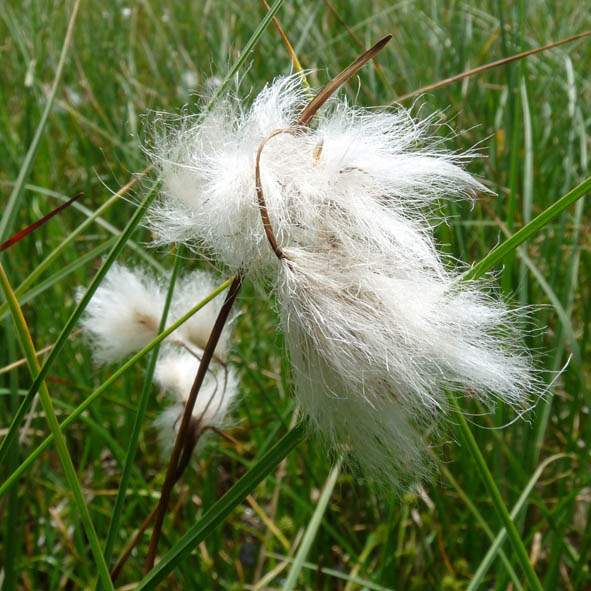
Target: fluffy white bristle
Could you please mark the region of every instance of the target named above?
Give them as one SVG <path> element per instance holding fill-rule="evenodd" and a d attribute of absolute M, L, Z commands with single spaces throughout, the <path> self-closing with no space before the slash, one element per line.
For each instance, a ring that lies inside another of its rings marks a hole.
<path fill-rule="evenodd" d="M 90 338 L 94 348 L 94 358 L 101 363 L 111 363 L 145 347 L 157 336 L 165 302 L 168 278 L 163 279 L 140 267 L 132 269 L 119 264 L 114 264 L 93 296 L 81 321 L 82 328 Z M 218 283 L 213 275 L 204 271 L 196 270 L 177 279 L 167 322 L 170 326 L 216 289 Z M 204 349 L 211 331 L 223 302 L 223 297 L 217 297 L 202 308 L 168 337 L 166 341 Z M 230 329 L 228 325 L 223 332 L 215 351 L 217 361 L 225 362 L 228 351 Z"/>
<path fill-rule="evenodd" d="M 174 444 L 179 419 L 192 387 L 203 351 L 195 349 L 195 355 L 185 351 L 168 351 L 160 356 L 157 363 L 154 376 L 156 383 L 171 395 L 176 404 L 166 409 L 156 423 L 160 430 L 162 447 L 169 448 Z M 208 427 L 223 428 L 228 413 L 238 394 L 238 380 L 234 369 L 212 361 L 196 400 L 192 415 L 197 420 L 199 433 L 204 433 Z"/>
<path fill-rule="evenodd" d="M 165 293 L 160 283 L 142 269 L 131 270 L 122 265 L 114 264 L 105 277 L 93 296 L 80 322 L 83 330 L 90 338 L 94 349 L 93 353 L 96 360 L 101 363 L 110 363 L 142 348 L 151 342 L 157 335 L 165 299 Z M 79 290 L 78 297 L 84 292 Z"/>

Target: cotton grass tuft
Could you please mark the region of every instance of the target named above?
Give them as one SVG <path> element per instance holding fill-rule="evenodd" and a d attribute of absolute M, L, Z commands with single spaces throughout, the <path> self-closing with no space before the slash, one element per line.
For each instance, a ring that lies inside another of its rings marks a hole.
<path fill-rule="evenodd" d="M 108 363 L 120 360 L 127 355 L 143 348 L 157 337 L 166 298 L 166 287 L 169 277 L 159 277 L 140 267 L 132 269 L 116 263 L 109 271 L 91 300 L 81 321 L 83 331 L 90 339 L 97 363 Z M 172 405 L 163 411 L 156 421 L 163 452 L 170 452 L 175 440 L 179 418 L 190 393 L 200 360 L 223 302 L 219 298 L 211 301 L 184 323 L 167 338 L 157 360 L 154 377 L 155 381 L 171 399 Z M 231 326 L 227 325 L 222 333 L 193 411 L 194 435 L 198 441 L 208 429 L 222 427 L 239 390 L 236 372 L 227 362 Z M 188 310 L 213 292 L 217 286 L 214 276 L 207 272 L 196 270 L 177 279 L 172 298 L 167 325 L 169 326 L 185 315 Z"/>
<path fill-rule="evenodd" d="M 174 444 L 182 412 L 189 395 L 198 368 L 202 350 L 192 352 L 182 351 L 166 351 L 158 360 L 154 377 L 156 382 L 172 399 L 173 405 L 168 408 L 156 419 L 155 424 L 159 431 L 159 438 L 164 455 L 168 456 Z M 198 437 L 203 441 L 202 436 L 213 428 L 221 429 L 225 426 L 228 414 L 238 395 L 238 379 L 234 368 L 213 361 L 199 392 L 192 414 Z"/>
<path fill-rule="evenodd" d="M 430 472 L 422 436 L 428 427 L 436 425 L 446 408 L 446 389 L 475 396 L 490 406 L 497 399 L 521 409 L 542 390 L 529 354 L 520 342 L 514 316 L 486 282 L 462 282 L 460 266 L 438 252 L 429 221 L 443 199 L 473 198 L 485 188 L 462 168 L 473 156 L 446 151 L 433 131 L 434 119 L 417 120 L 404 108 L 376 111 L 352 106 L 344 100 L 332 99 L 314 128 L 298 127 L 298 119 L 308 100 L 298 75 L 278 79 L 264 88 L 249 109 L 229 96 L 203 118 L 186 117 L 159 128 L 152 152 L 163 182 L 162 197 L 152 210 L 150 221 L 160 243 L 182 242 L 239 273 L 245 273 L 273 288 L 294 372 L 296 395 L 305 412 L 335 453 L 350 452 L 353 462 L 377 480 L 400 488 Z M 275 252 L 262 220 L 265 215 L 277 245 Z M 265 206 L 257 193 L 257 167 Z"/>
<path fill-rule="evenodd" d="M 112 363 L 142 349 L 157 337 L 165 302 L 168 277 L 160 277 L 142 267 L 130 268 L 120 264 L 114 264 L 93 296 L 81 320 L 82 331 L 90 338 L 95 360 L 99 363 Z M 196 270 L 178 279 L 174 290 L 167 322 L 168 327 L 188 312 L 190 308 L 213 292 L 217 286 L 214 276 L 204 271 Z M 190 348 L 204 349 L 222 303 L 219 298 L 213 300 L 171 334 L 165 341 Z M 230 330 L 225 329 L 214 353 L 218 361 L 225 362 L 228 350 Z M 81 297 L 84 291 L 81 287 L 76 296 Z"/>

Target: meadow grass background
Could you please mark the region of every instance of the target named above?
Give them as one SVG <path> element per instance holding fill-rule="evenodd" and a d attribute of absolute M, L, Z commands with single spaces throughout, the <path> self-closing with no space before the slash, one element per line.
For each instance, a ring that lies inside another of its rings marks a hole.
<path fill-rule="evenodd" d="M 467 589 L 492 543 L 485 530 L 496 534 L 502 528 L 459 432 L 451 420 L 435 450 L 441 468 L 433 481 L 399 499 L 340 470 L 324 513 L 316 508 L 332 464 L 313 438 L 301 444 L 159 588 L 186 590 L 274 589 L 283 587 L 297 543 L 313 518 L 322 518 L 295 587 L 300 590 L 423 589 Z M 147 110 L 194 111 L 230 68 L 266 11 L 258 1 L 137 2 L 82 3 L 60 86 L 12 227 L 15 232 L 57 206 L 66 197 L 84 191 L 81 201 L 0 256 L 14 289 L 99 206 L 149 164 L 140 147 Z M 591 228 L 588 203 L 581 199 L 496 268 L 500 289 L 513 304 L 542 305 L 531 313 L 537 332 L 527 338 L 544 368 L 555 372 L 572 356 L 552 395 L 523 420 L 498 430 L 515 416 L 502 406 L 487 415 L 472 401 L 461 401 L 473 425 L 473 433 L 510 509 L 528 484 L 536 483 L 516 522 L 545 589 L 591 589 L 591 434 L 590 409 Z M 591 109 L 591 40 L 583 40 L 427 93 L 415 105 L 417 115 L 438 111 L 450 127 L 449 148 L 463 150 L 478 144 L 482 156 L 468 166 L 497 194 L 470 204 L 443 204 L 450 221 L 437 229 L 444 250 L 469 264 L 479 261 L 497 244 L 589 176 Z M 325 83 L 380 37 L 391 32 L 394 39 L 379 56 L 381 72 L 370 63 L 342 92 L 361 105 L 385 105 L 422 86 L 494 60 L 591 29 L 589 2 L 426 2 L 286 0 L 277 15 L 304 68 L 318 69 L 308 77 L 315 87 Z M 289 368 L 269 294 L 247 283 L 242 292 L 232 358 L 239 369 L 242 395 L 230 431 L 241 446 L 212 437 L 176 488 L 159 549 L 162 555 L 294 422 Z M 0 500 L 2 589 L 94 589 L 97 571 L 55 450 L 52 445 Z M 73 3 L 11 0 L 0 4 L 0 192 L 6 204 L 46 103 Z M 125 374 L 67 430 L 68 447 L 85 492 L 99 540 L 104 544 L 146 363 L 142 361 Z M 37 349 L 53 343 L 74 307 L 75 287 L 88 285 L 111 244 L 155 182 L 153 178 L 139 184 L 71 242 L 26 291 L 21 303 Z M 166 468 L 151 423 L 166 401 L 154 387 L 115 544 L 116 558 L 156 501 Z M 53 364 L 46 382 L 61 421 L 111 374 L 114 368 L 95 368 L 87 342 L 74 336 Z M 0 423 L 3 435 L 31 381 L 26 367 L 9 367 L 21 357 L 10 315 L 3 304 L 0 359 Z M 270 26 L 240 71 L 240 94 L 249 100 L 270 80 L 291 70 L 291 60 L 275 29 Z M 140 228 L 119 259 L 170 270 L 175 256 L 168 248 L 150 249 L 150 233 Z M 20 445 L 1 467 L 3 481 L 48 433 L 43 411 L 38 406 Z M 504 542 L 505 562 L 496 557 L 486 575 L 470 588 L 516 589 L 505 563 L 512 564 L 523 586 L 522 575 L 510 544 Z M 141 579 L 148 540 L 144 537 L 116 582 L 124 588 Z M 188 255 L 181 268 L 188 270 L 204 264 Z"/>

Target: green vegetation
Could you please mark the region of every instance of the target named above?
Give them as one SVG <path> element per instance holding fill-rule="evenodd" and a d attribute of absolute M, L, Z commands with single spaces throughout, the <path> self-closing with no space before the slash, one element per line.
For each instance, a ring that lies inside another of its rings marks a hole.
<path fill-rule="evenodd" d="M 449 127 L 447 146 L 462 151 L 477 145 L 481 155 L 468 168 L 495 192 L 474 204 L 442 204 L 449 221 L 436 230 L 444 251 L 473 266 L 472 276 L 494 268 L 503 295 L 515 305 L 533 305 L 528 343 L 537 353 L 549 383 L 570 358 L 570 363 L 545 399 L 520 420 L 502 405 L 489 414 L 476 400 L 459 399 L 469 425 L 450 414 L 443 441 L 433 449 L 441 468 L 435 479 L 401 498 L 353 477 L 345 467 L 334 467 L 317 442 L 296 426 L 289 368 L 270 295 L 247 282 L 241 292 L 232 360 L 239 369 L 242 393 L 229 434 L 237 441 L 212 436 L 174 488 L 159 547 L 160 562 L 138 587 L 189 590 L 296 589 L 301 590 L 532 589 L 514 538 L 520 540 L 544 589 L 588 589 L 591 584 L 591 379 L 591 225 L 588 210 L 591 109 L 591 36 L 403 101 L 419 116 L 436 111 Z M 149 165 L 141 146 L 149 110 L 196 112 L 224 78 L 238 62 L 239 94 L 250 99 L 271 79 L 292 69 L 290 56 L 273 25 L 254 31 L 269 20 L 262 4 L 243 0 L 81 3 L 68 47 L 63 45 L 75 2 L 0 2 L 0 83 L 1 242 L 82 190 L 82 199 L 0 255 L 7 279 L 2 278 L 0 369 L 0 430 L 4 441 L 0 448 L 0 587 L 4 590 L 85 589 L 106 588 L 105 544 L 114 564 L 157 501 L 166 470 L 152 422 L 166 402 L 156 387 L 146 388 L 147 349 L 111 380 L 118 367 L 96 368 L 87 342 L 73 331 L 85 300 L 77 307 L 73 293 L 114 260 L 151 265 L 160 270 L 184 270 L 208 265 L 185 251 L 181 260 L 166 248 L 150 249 L 150 233 L 140 225 L 142 209 L 154 197 L 158 179 L 149 173 L 118 198 L 112 196 Z M 386 105 L 417 89 L 469 69 L 591 29 L 591 15 L 583 2 L 460 3 L 323 0 L 278 0 L 273 7 L 304 68 L 318 68 L 308 76 L 312 87 L 320 87 L 384 34 L 394 35 L 386 49 L 341 90 L 353 101 L 370 106 Z M 132 590 L 141 579 L 150 536 L 148 528 L 119 575 L 114 586 Z M 52 353 L 38 356 L 44 381 L 36 404 L 30 374 L 37 375 L 26 327 L 37 350 L 58 342 Z M 507 534 L 496 510 L 501 502 L 516 525 Z M 134 430 L 139 402 L 147 402 L 142 428 Z M 485 462 L 493 478 L 483 482 L 476 460 Z M 129 442 L 139 435 L 134 463 L 128 462 Z M 125 465 L 126 497 L 115 502 Z M 492 250 L 532 221 L 530 226 L 486 258 Z M 22 323 L 11 290 L 17 295 L 26 325 Z M 59 438 L 57 422 L 69 422 Z"/>

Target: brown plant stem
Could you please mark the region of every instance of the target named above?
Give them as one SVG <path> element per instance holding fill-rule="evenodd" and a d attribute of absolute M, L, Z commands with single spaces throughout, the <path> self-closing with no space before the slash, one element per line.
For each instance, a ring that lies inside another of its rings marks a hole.
<path fill-rule="evenodd" d="M 202 356 L 198 370 L 188 399 L 185 406 L 175 444 L 170 458 L 164 483 L 162 487 L 161 494 L 155 513 L 155 522 L 145 563 L 145 573 L 149 572 L 153 567 L 166 509 L 180 464 L 185 458 L 187 462 L 190 455 L 185 454 L 181 458 L 181 453 L 186 447 L 188 431 L 198 393 L 206 376 L 209 365 L 222 332 L 242 284 L 243 276 L 239 272 L 234 279 L 231 285 L 225 301 L 219 313 Z"/>
<path fill-rule="evenodd" d="M 270 139 L 280 134 L 285 133 L 294 135 L 298 132 L 294 129 L 277 129 L 272 132 L 263 139 L 258 147 L 255 164 L 255 184 L 258 203 L 265 232 L 269 243 L 275 254 L 279 260 L 287 258 L 283 251 L 278 245 L 275 235 L 273 231 L 263 191 L 260 170 L 260 161 L 263 149 Z"/>
<path fill-rule="evenodd" d="M 156 504 L 150 512 L 124 551 L 116 565 L 115 565 L 111 571 L 111 578 L 114 583 L 115 581 L 130 556 L 133 549 L 137 544 L 141 537 L 152 521 L 156 513 L 158 507 Z"/>
<path fill-rule="evenodd" d="M 211 430 L 223 437 L 238 447 L 242 446 L 235 438 L 215 427 L 210 426 L 200 429 L 198 420 L 192 417 L 190 423 L 187 436 L 185 440 L 173 484 L 176 484 L 180 479 L 188 466 L 194 450 L 201 437 L 207 430 Z M 137 544 L 155 516 L 159 505 L 155 505 L 150 512 L 136 533 L 123 552 L 119 560 L 111 572 L 111 577 L 114 582 L 117 577 L 130 556 L 133 549 Z"/>
<path fill-rule="evenodd" d="M 471 69 L 451 77 L 447 78 L 397 97 L 391 104 L 397 103 L 417 95 L 422 94 L 458 81 L 468 77 L 524 58 L 574 41 L 591 35 L 591 30 L 568 38 L 564 39 L 505 58 Z"/>
<path fill-rule="evenodd" d="M 63 210 L 67 208 L 84 195 L 84 192 L 80 192 L 66 202 L 60 205 L 38 220 L 15 234 L 0 245 L 0 253 L 21 240 L 29 234 L 37 229 Z"/>
<path fill-rule="evenodd" d="M 174 479 L 174 484 L 180 479 L 189 463 L 193 451 L 198 441 L 201 434 L 198 429 L 199 425 L 197 420 L 192 417 L 189 427 L 187 435 Z M 132 551 L 151 522 L 157 512 L 158 504 L 150 512 L 124 551 L 119 560 L 111 572 L 111 579 L 114 582 L 130 555 Z"/>
<path fill-rule="evenodd" d="M 361 69 L 366 63 L 374 58 L 385 46 L 393 36 L 389 34 L 384 37 L 368 50 L 363 53 L 324 87 L 308 104 L 302 112 L 296 125 L 306 127 L 310 124 L 315 114 L 335 92 Z"/>
<path fill-rule="evenodd" d="M 255 179 L 257 199 L 266 235 L 269 243 L 275 254 L 279 260 L 288 259 L 279 245 L 273 231 L 263 191 L 260 170 L 260 161 L 263 149 L 269 140 L 277 135 L 284 133 L 295 135 L 301 132 L 302 128 L 308 127 L 317 112 L 336 91 L 360 70 L 363 66 L 380 52 L 391 39 L 393 35 L 387 35 L 356 59 L 346 68 L 334 78 L 307 104 L 293 128 L 277 129 L 273 131 L 262 140 L 257 151 L 255 167 Z M 317 160 L 322 149 L 322 144 L 314 156 Z"/>

